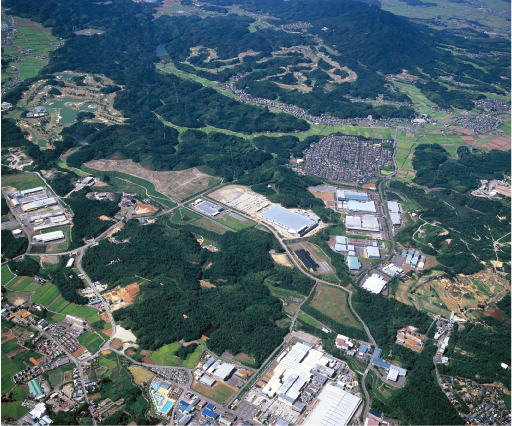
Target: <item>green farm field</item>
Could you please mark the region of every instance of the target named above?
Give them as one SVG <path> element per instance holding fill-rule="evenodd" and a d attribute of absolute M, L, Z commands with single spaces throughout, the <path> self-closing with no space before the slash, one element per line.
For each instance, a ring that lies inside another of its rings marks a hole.
<path fill-rule="evenodd" d="M 1 281 L 2 285 L 5 285 L 15 277 L 16 275 L 11 272 L 8 266 L 9 265 L 3 265 L 1 268 Z"/>
<path fill-rule="evenodd" d="M 315 291 L 314 296 L 309 305 L 327 316 L 340 323 L 356 328 L 361 328 L 360 324 L 352 314 L 348 305 L 347 293 L 334 287 L 319 283 Z"/>
<path fill-rule="evenodd" d="M 15 291 L 37 291 L 41 286 L 40 284 L 36 283 L 32 277 L 27 277 L 20 283 L 16 286 Z"/>
<path fill-rule="evenodd" d="M 17 188 L 15 189 L 19 191 L 36 187 L 42 186 L 47 187 L 41 179 L 36 174 L 32 173 L 25 173 L 17 175 L 6 175 L 2 176 L 2 188 L 7 186 Z"/>
<path fill-rule="evenodd" d="M 47 306 L 60 294 L 56 286 L 48 282 L 39 288 L 34 295 L 32 295 L 31 301 L 34 303 L 38 303 Z"/>

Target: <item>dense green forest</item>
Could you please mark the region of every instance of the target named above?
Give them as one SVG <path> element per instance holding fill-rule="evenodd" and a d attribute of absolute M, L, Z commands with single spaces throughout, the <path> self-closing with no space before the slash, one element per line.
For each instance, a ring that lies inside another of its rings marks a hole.
<path fill-rule="evenodd" d="M 458 415 L 457 411 L 442 391 L 436 379 L 432 360 L 436 349 L 434 345 L 427 345 L 420 354 L 415 354 L 411 357 L 409 366 L 412 370 L 408 372 L 406 384 L 385 403 L 378 399 L 372 399 L 372 408 L 390 417 L 398 419 L 405 424 L 426 425 L 444 424 L 449 425 L 465 425 L 465 420 Z"/>
<path fill-rule="evenodd" d="M 272 282 L 275 286 L 283 284 L 289 286 L 293 286 L 294 289 L 300 293 L 305 295 L 309 295 L 309 293 L 314 284 L 314 280 L 313 280 L 302 273 L 297 269 L 293 268 L 284 267 L 278 270 L 276 274 L 271 276 L 270 278 Z"/>
<path fill-rule="evenodd" d="M 509 175 L 511 170 L 510 151 L 491 150 L 490 152 L 477 151 L 473 153 L 466 147 L 458 147 L 457 152 L 459 157 L 458 161 L 448 160 L 448 152 L 440 144 L 419 144 L 415 150 L 412 165 L 416 172 L 413 182 L 431 188 L 444 187 L 461 193 L 465 193 L 480 186 L 480 179 L 502 179 L 505 172 Z"/>
<path fill-rule="evenodd" d="M 213 326 L 214 330 L 207 344 L 210 349 L 219 354 L 226 350 L 234 354 L 242 352 L 251 354 L 258 364 L 281 342 L 286 330 L 277 328 L 275 321 L 283 317 L 281 301 L 273 297 L 262 281 L 273 272 L 274 264 L 268 250 L 277 248 L 277 243 L 269 233 L 252 229 L 235 233 L 229 232 L 217 238 L 221 251 L 214 253 L 201 249 L 194 236 L 186 227 L 156 224 L 144 226 L 130 220 L 119 234 L 118 238 L 130 237 L 130 243 L 116 245 L 104 240 L 98 245 L 87 250 L 82 265 L 91 278 L 112 285 L 123 277 L 138 276 L 151 280 L 141 287 L 141 292 L 134 304 L 114 313 L 114 319 L 134 333 L 143 348 L 154 350 L 168 343 L 182 339 L 187 341 L 199 338 L 204 331 Z M 215 288 L 202 288 L 199 284 L 199 279 L 206 279 L 215 284 Z"/>
<path fill-rule="evenodd" d="M 499 259 L 504 262 L 508 262 L 510 258 L 510 246 L 504 246 L 495 251 L 493 241 L 507 234 L 510 230 L 510 207 L 499 201 L 479 198 L 469 195 L 462 195 L 449 191 L 455 203 L 468 207 L 463 218 L 447 204 L 420 188 L 394 181 L 390 184 L 390 188 L 395 189 L 406 195 L 410 199 L 416 201 L 421 207 L 419 214 L 421 219 L 430 223 L 436 222 L 443 228 L 449 230 L 448 234 L 432 238 L 429 242 L 431 251 L 425 251 L 426 244 L 421 247 L 427 254 L 435 255 L 437 260 L 443 265 L 448 267 L 453 274 L 463 273 L 469 275 L 482 270 L 485 266 L 482 262 Z M 420 245 L 411 239 L 414 227 L 406 227 L 396 235 L 396 240 L 406 246 L 415 246 Z M 450 245 L 446 243 L 446 239 L 451 239 Z M 473 238 L 462 237 L 468 235 Z"/>
<path fill-rule="evenodd" d="M 40 269 L 40 265 L 37 259 L 31 256 L 24 256 L 22 259 L 12 260 L 8 263 L 10 270 L 17 275 L 22 276 L 31 276 L 33 277 L 37 275 Z"/>
<path fill-rule="evenodd" d="M 361 317 L 368 327 L 377 344 L 383 348 L 387 348 L 394 344 L 396 340 L 396 334 L 398 330 L 409 325 L 417 327 L 419 333 L 425 333 L 432 322 L 428 315 L 416 309 L 415 307 L 406 305 L 394 299 L 390 299 L 365 291 L 360 290 L 354 293 L 352 300 L 354 308 Z"/>
<path fill-rule="evenodd" d="M 13 236 L 11 231 L 7 230 L 1 230 L 1 251 L 2 261 L 13 258 L 17 256 L 25 253 L 28 247 L 28 240 L 25 236 L 17 238 Z"/>
<path fill-rule="evenodd" d="M 456 328 L 452 333 L 446 355 L 451 359 L 448 366 L 439 366 L 440 373 L 449 375 L 466 377 L 481 383 L 502 382 L 509 390 L 511 385 L 510 372 L 501 367 L 501 363 L 509 364 L 511 357 L 511 331 L 510 326 L 498 323 L 494 320 L 492 326 L 478 324 L 466 323 L 461 331 Z"/>
<path fill-rule="evenodd" d="M 81 305 L 87 304 L 89 300 L 85 297 L 79 294 L 78 290 L 86 288 L 85 287 L 84 281 L 78 277 L 76 273 L 65 266 L 67 261 L 67 258 L 61 257 L 59 267 L 52 270 L 41 274 L 42 278 L 50 279 L 57 288 L 64 299 L 69 302 Z"/>
<path fill-rule="evenodd" d="M 92 190 L 88 186 L 78 192 L 76 192 L 66 199 L 67 204 L 70 206 L 74 214 L 73 221 L 73 226 L 71 232 L 71 238 L 70 249 L 82 246 L 85 240 L 96 237 L 113 225 L 113 221 L 102 220 L 98 217 L 103 216 L 112 217 L 119 211 L 118 201 L 111 201 L 107 200 L 101 201 L 86 198 L 86 194 Z"/>

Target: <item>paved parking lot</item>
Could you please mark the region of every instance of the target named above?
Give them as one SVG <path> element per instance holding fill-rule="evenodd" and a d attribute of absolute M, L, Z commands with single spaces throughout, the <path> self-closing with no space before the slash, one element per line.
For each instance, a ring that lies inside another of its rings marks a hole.
<path fill-rule="evenodd" d="M 235 410 L 239 415 L 242 418 L 246 418 L 251 419 L 255 417 L 260 410 L 257 408 L 244 401 L 243 401 L 238 404 L 238 405 Z"/>

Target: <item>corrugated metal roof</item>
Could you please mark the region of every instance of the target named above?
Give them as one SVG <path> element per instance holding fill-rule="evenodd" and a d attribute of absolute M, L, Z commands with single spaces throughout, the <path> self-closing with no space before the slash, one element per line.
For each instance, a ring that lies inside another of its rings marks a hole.
<path fill-rule="evenodd" d="M 351 269 L 358 270 L 360 267 L 361 266 L 359 262 L 357 257 L 352 256 L 348 256 L 347 259 L 348 265 L 350 270 Z"/>
<path fill-rule="evenodd" d="M 312 226 L 315 222 L 308 218 L 277 205 L 275 205 L 260 215 L 262 217 L 278 224 L 286 228 L 292 229 L 296 232 L 305 227 L 306 226 Z"/>

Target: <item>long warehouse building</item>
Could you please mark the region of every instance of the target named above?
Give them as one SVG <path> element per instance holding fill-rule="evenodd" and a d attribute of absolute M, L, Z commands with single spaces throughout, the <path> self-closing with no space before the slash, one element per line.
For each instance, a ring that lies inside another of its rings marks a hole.
<path fill-rule="evenodd" d="M 269 222 L 285 229 L 289 233 L 296 236 L 302 236 L 317 226 L 317 221 L 310 218 L 276 205 L 261 214 L 261 217 L 265 219 Z"/>
<path fill-rule="evenodd" d="M 51 198 L 47 198 L 31 202 L 26 204 L 22 206 L 22 209 L 27 212 L 29 211 L 36 210 L 40 208 L 45 207 L 52 205 L 57 204 L 57 201 L 52 196 Z"/>
<path fill-rule="evenodd" d="M 65 238 L 65 236 L 63 232 L 59 230 L 59 231 L 50 232 L 45 234 L 37 235 L 34 236 L 33 239 L 34 242 L 47 242 L 61 239 Z"/>

